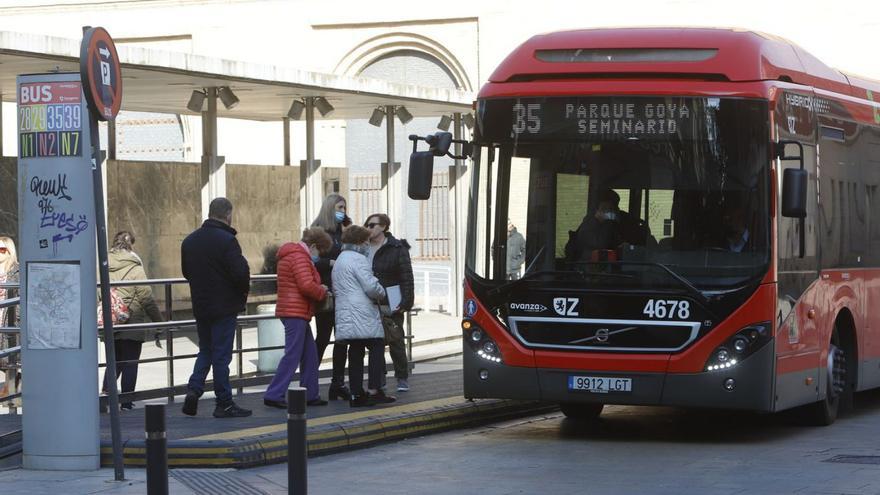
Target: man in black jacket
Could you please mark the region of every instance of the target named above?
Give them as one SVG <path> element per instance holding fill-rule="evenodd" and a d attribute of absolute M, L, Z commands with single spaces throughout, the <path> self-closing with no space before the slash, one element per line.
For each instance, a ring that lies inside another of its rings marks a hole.
<path fill-rule="evenodd" d="M 217 418 L 250 416 L 252 411 L 238 407 L 233 401 L 229 377 L 229 371 L 238 313 L 243 312 L 249 290 L 249 267 L 236 238 L 236 230 L 231 227 L 233 206 L 227 198 L 219 197 L 210 202 L 209 218 L 195 231 L 185 238 L 181 246 L 181 261 L 182 271 L 190 286 L 193 311 L 196 320 L 199 339 L 199 350 L 182 410 L 184 414 L 194 416 L 197 412 L 198 400 L 204 391 L 204 386 L 208 371 L 213 367 L 214 386 L 216 405 L 213 415 Z"/>
<path fill-rule="evenodd" d="M 388 216 L 380 213 L 368 216 L 365 226 L 371 231 L 369 260 L 375 275 L 385 288 L 399 286 L 400 292 L 400 302 L 394 307 L 390 307 L 391 317 L 399 327 L 403 328 L 405 312 L 412 308 L 414 299 L 414 281 L 411 261 L 409 253 L 410 247 L 406 240 L 398 240 L 388 232 L 390 221 Z M 397 389 L 401 393 L 409 390 L 408 378 L 409 370 L 404 339 L 397 339 L 387 342 L 394 367 L 398 384 Z"/>

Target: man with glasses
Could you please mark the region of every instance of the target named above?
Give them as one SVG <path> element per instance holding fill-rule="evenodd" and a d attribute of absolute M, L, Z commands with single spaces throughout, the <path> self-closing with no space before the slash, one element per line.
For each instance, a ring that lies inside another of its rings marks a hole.
<path fill-rule="evenodd" d="M 399 303 L 395 303 L 389 295 L 391 318 L 399 328 L 403 328 L 405 312 L 412 308 L 414 299 L 414 282 L 411 259 L 409 253 L 410 246 L 406 240 L 397 239 L 389 231 L 390 219 L 386 214 L 378 213 L 369 216 L 364 224 L 370 232 L 370 252 L 367 257 L 375 275 L 388 292 L 392 294 L 398 291 L 388 289 L 397 286 L 399 290 Z M 396 338 L 387 342 L 394 367 L 398 393 L 409 391 L 408 379 L 409 371 L 404 338 Z"/>

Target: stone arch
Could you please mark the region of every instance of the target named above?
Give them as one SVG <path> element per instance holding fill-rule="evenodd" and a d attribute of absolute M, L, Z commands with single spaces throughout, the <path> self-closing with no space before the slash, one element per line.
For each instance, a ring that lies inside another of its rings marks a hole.
<path fill-rule="evenodd" d="M 347 53 L 343 57 L 334 69 L 334 73 L 349 76 L 356 76 L 373 63 L 397 52 L 415 51 L 428 56 L 436 61 L 449 75 L 458 89 L 473 92 L 474 87 L 464 67 L 457 58 L 443 45 L 425 36 L 413 33 L 400 32 L 379 35 L 362 42 Z"/>

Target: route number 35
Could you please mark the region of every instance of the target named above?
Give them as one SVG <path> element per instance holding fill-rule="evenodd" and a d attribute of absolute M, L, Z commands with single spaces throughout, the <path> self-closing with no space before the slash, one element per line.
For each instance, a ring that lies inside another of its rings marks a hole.
<path fill-rule="evenodd" d="M 667 300 L 656 300 L 652 299 L 647 302 L 642 313 L 653 319 L 688 319 L 690 315 L 689 301 Z"/>

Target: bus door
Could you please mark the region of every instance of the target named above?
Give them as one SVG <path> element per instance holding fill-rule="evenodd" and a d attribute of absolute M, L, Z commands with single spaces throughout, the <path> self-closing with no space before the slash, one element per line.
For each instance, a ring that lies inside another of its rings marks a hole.
<path fill-rule="evenodd" d="M 774 112 L 774 141 L 791 141 L 800 143 L 800 147 L 790 144 L 785 147 L 785 156 L 795 156 L 802 153 L 804 168 L 808 173 L 806 218 L 802 219 L 781 216 L 782 196 L 782 183 L 785 169 L 801 167 L 800 160 L 786 160 L 775 157 L 777 213 L 777 284 L 776 343 L 777 355 L 776 386 L 777 410 L 818 400 L 818 391 L 823 379 L 820 375 L 819 318 L 809 318 L 810 310 L 820 314 L 817 290 L 812 290 L 819 279 L 819 261 L 818 236 L 820 223 L 818 202 L 817 175 L 816 119 L 813 109 L 815 97 L 812 91 L 794 91 L 786 90 L 779 93 Z M 800 240 L 802 230 L 804 237 L 803 247 Z"/>

